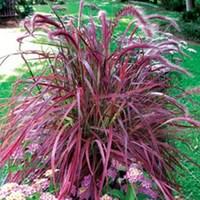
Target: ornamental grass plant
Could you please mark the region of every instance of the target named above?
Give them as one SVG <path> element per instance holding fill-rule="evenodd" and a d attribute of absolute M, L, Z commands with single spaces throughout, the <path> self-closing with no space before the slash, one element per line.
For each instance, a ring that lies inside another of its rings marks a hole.
<path fill-rule="evenodd" d="M 174 71 L 191 75 L 187 71 L 167 59 L 171 52 L 182 53 L 178 40 L 156 29 L 152 19 L 170 20 L 164 17 L 154 15 L 144 16 L 141 11 L 132 6 L 124 7 L 112 20 L 107 17 L 105 11 L 100 11 L 97 18 L 90 18 L 86 24 L 82 19 L 83 0 L 81 1 L 78 19 L 70 17 L 64 20 L 60 17 L 55 18 L 38 14 L 30 20 L 26 20 L 24 24 L 26 31 L 25 35 L 19 39 L 20 47 L 28 38 L 45 39 L 52 49 L 44 51 L 20 51 L 23 58 L 33 77 L 16 82 L 12 97 L 7 105 L 9 109 L 7 117 L 7 122 L 2 125 L 0 138 L 2 142 L 0 146 L 0 166 L 7 164 L 22 166 L 23 170 L 8 174 L 7 181 L 21 184 L 25 181 L 33 182 L 37 178 L 41 178 L 47 170 L 52 170 L 52 183 L 55 188 L 55 195 L 60 200 L 68 198 L 75 199 L 107 199 L 111 198 L 126 199 L 136 199 L 140 192 L 149 196 L 149 198 L 171 200 L 175 199 L 173 193 L 178 187 L 173 177 L 173 173 L 179 165 L 179 159 L 183 156 L 169 140 L 181 140 L 177 133 L 190 126 L 199 127 L 200 123 L 192 119 L 186 108 L 176 99 L 169 95 L 167 91 L 171 88 L 171 81 L 167 73 Z M 45 66 L 39 74 L 35 75 L 25 57 L 29 54 L 35 55 L 38 61 L 45 62 Z M 115 30 L 122 19 L 127 16 L 131 17 L 131 21 L 122 34 L 115 34 Z M 169 21 L 175 26 L 175 22 Z"/>

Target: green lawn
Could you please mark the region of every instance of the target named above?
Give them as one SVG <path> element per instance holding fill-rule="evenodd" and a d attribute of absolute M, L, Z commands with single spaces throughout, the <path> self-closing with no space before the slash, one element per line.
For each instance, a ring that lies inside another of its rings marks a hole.
<path fill-rule="evenodd" d="M 107 11 L 108 16 L 113 17 L 116 12 L 122 8 L 125 4 L 118 1 L 120 0 L 106 0 L 102 1 L 98 0 L 94 0 L 90 1 L 91 0 L 85 0 L 86 4 L 94 4 L 99 8 Z M 176 12 L 170 11 L 165 10 L 156 5 L 152 4 L 145 3 L 138 1 L 132 1 L 132 3 L 130 2 L 129 4 L 135 5 L 140 7 L 148 14 L 161 14 L 165 16 L 173 17 L 175 18 L 180 16 L 180 13 Z M 79 0 L 69 0 L 62 6 L 66 9 L 65 12 L 66 16 L 68 14 L 72 15 L 77 14 L 77 13 L 79 6 Z M 51 9 L 49 5 L 34 5 L 34 10 L 35 12 L 39 12 L 50 13 L 51 11 Z M 93 16 L 98 12 L 94 9 L 91 9 L 87 7 L 85 7 L 84 10 L 84 14 Z"/>
<path fill-rule="evenodd" d="M 182 187 L 185 199 L 192 200 L 200 200 L 200 171 L 198 167 L 192 165 L 185 160 L 183 160 L 182 163 L 188 170 L 183 172 L 184 176 L 183 177 L 177 176 L 178 181 Z M 195 53 L 190 53 L 190 58 L 185 58 L 182 65 L 194 74 L 193 78 L 186 77 L 182 75 L 174 79 L 174 85 L 178 85 L 184 89 L 190 89 L 194 87 L 200 86 L 200 44 L 190 44 L 189 46 L 197 51 L 196 55 Z M 188 130 L 184 135 L 190 142 L 189 147 L 181 143 L 176 144 L 179 149 L 189 156 L 195 161 L 200 164 L 199 157 L 200 159 L 200 132 L 196 130 Z M 191 113 L 195 118 L 200 120 L 200 95 L 192 95 L 191 99 L 187 98 L 183 98 L 182 102 L 189 107 Z M 109 17 L 113 17 L 114 13 L 124 6 L 116 1 L 106 0 L 103 1 L 97 0 L 92 1 L 96 2 L 98 7 L 107 11 Z M 149 14 L 154 13 L 172 17 L 177 18 L 180 14 L 176 12 L 170 12 L 154 6 L 136 2 L 138 3 L 132 3 L 143 8 L 145 12 Z M 11 95 L 11 91 L 12 85 L 17 78 L 18 77 L 10 77 L 2 82 L 0 77 L 0 98 L 6 98 Z M 65 6 L 66 8 L 65 14 L 75 15 L 78 11 L 79 1 L 77 0 L 68 0 Z M 44 12 L 49 13 L 50 9 L 48 5 L 38 6 L 34 6 L 35 11 L 40 12 Z M 97 15 L 98 11 L 93 10 L 86 8 L 84 12 L 85 16 L 87 15 L 92 16 Z M 123 27 L 127 25 L 128 20 L 124 20 L 123 25 L 122 23 L 118 30 L 119 32 Z M 0 115 L 2 115 L 5 113 L 1 108 Z M 23 70 L 19 73 L 23 74 Z M 27 76 L 27 73 L 24 75 Z"/>
<path fill-rule="evenodd" d="M 188 200 L 199 200 L 200 198 L 200 169 L 197 167 L 191 164 L 185 160 L 183 160 L 182 164 L 187 168 L 187 172 L 183 172 L 184 176 L 182 177 L 177 177 L 178 181 L 179 182 L 183 189 L 183 193 L 185 194 L 185 198 Z M 176 78 L 173 84 L 181 86 L 184 89 L 190 89 L 194 87 L 199 87 L 200 85 L 200 45 L 190 45 L 191 47 L 197 51 L 197 53 L 196 54 L 192 53 L 190 54 L 191 58 L 190 59 L 186 58 L 184 59 L 183 66 L 193 73 L 193 77 L 191 78 L 185 76 L 181 76 L 178 80 Z M 183 152 L 195 161 L 200 165 L 200 131 L 198 130 L 188 130 L 188 131 L 184 133 L 184 137 L 188 139 L 191 145 L 187 146 L 181 143 L 177 143 L 177 147 Z M 194 118 L 200 120 L 200 93 L 195 95 L 191 95 L 190 98 L 184 98 L 182 101 L 189 109 Z"/>

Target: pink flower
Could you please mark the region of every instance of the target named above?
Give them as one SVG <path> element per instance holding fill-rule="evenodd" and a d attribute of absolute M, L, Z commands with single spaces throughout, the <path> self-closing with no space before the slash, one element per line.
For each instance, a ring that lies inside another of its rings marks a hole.
<path fill-rule="evenodd" d="M 117 171 L 114 167 L 110 167 L 107 172 L 107 176 L 111 178 L 112 178 L 113 181 L 117 176 Z"/>
<path fill-rule="evenodd" d="M 99 199 L 102 200 L 112 200 L 114 199 L 110 196 L 106 194 L 104 195 Z"/>
<path fill-rule="evenodd" d="M 22 160 L 24 157 L 24 153 L 22 147 L 18 148 L 12 155 L 11 158 L 13 159 Z"/>
<path fill-rule="evenodd" d="M 144 188 L 152 188 L 152 181 L 146 178 L 144 178 L 141 182 L 141 186 Z"/>
<path fill-rule="evenodd" d="M 31 186 L 38 192 L 40 192 L 45 190 L 49 187 L 50 181 L 49 182 L 48 178 L 43 178 L 39 179 L 35 179 L 34 181 L 34 184 Z"/>
<path fill-rule="evenodd" d="M 0 187 L 0 199 L 3 199 L 7 196 L 11 194 L 11 192 L 16 191 L 19 189 L 19 185 L 16 183 L 7 183 L 3 185 Z"/>
<path fill-rule="evenodd" d="M 20 187 L 19 185 L 20 189 L 25 196 L 27 197 L 32 195 L 37 192 L 36 189 L 28 185 L 20 185 Z"/>
<path fill-rule="evenodd" d="M 131 183 L 135 183 L 139 181 L 141 181 L 141 180 L 143 177 L 143 172 L 139 169 L 137 164 L 132 164 L 129 168 L 127 172 L 126 173 L 125 178 L 128 179 L 129 182 Z"/>
<path fill-rule="evenodd" d="M 42 193 L 40 197 L 40 200 L 57 200 L 57 198 L 53 195 L 52 194 L 47 192 L 48 193 Z"/>
<path fill-rule="evenodd" d="M 24 194 L 20 191 L 13 191 L 4 199 L 9 200 L 26 200 L 26 198 Z"/>
<path fill-rule="evenodd" d="M 88 175 L 84 177 L 82 183 L 81 181 L 81 186 L 78 190 L 78 196 L 80 200 L 87 199 L 89 198 L 90 194 L 90 188 L 92 187 L 90 187 L 92 180 L 92 176 L 90 175 Z"/>
<path fill-rule="evenodd" d="M 31 143 L 33 144 L 28 145 L 28 150 L 26 151 L 32 154 L 36 153 L 40 146 L 40 145 L 36 143 Z"/>
<path fill-rule="evenodd" d="M 86 188 L 90 186 L 92 180 L 92 176 L 90 175 L 84 177 L 82 183 L 81 181 L 81 186 L 83 187 L 87 187 Z"/>

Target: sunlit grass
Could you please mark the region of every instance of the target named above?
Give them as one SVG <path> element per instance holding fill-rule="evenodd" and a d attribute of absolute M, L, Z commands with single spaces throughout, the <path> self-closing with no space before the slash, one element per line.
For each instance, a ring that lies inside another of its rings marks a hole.
<path fill-rule="evenodd" d="M 182 190 L 186 200 L 200 200 L 200 175 L 199 171 L 200 171 L 199 167 L 192 164 L 187 161 L 188 160 L 183 159 L 182 164 L 185 170 L 178 171 L 184 176 L 177 176 L 177 179 L 182 188 Z M 177 77 L 173 77 L 173 85 L 180 87 L 185 90 L 189 90 L 196 87 L 200 87 L 200 45 L 195 45 L 191 44 L 189 46 L 197 51 L 197 53 L 189 53 L 189 58 L 185 57 L 182 66 L 190 71 L 193 75 L 193 77 L 189 77 L 182 75 Z M 182 137 L 190 142 L 188 146 L 180 142 L 176 143 L 177 148 L 180 150 L 200 165 L 200 159 L 199 161 L 200 151 L 200 130 L 195 130 L 191 129 L 184 132 Z M 196 94 L 188 96 L 182 99 L 181 102 L 187 106 L 191 114 L 195 119 L 200 120 L 200 94 Z"/>

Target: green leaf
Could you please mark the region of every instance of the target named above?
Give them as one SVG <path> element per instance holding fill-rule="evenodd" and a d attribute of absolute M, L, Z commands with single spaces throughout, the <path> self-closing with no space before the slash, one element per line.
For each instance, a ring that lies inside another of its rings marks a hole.
<path fill-rule="evenodd" d="M 8 171 L 12 173 L 17 173 L 15 172 L 22 171 L 24 168 L 24 164 L 23 163 L 19 165 L 15 165 L 13 164 L 8 166 Z"/>
<path fill-rule="evenodd" d="M 115 198 L 121 199 L 119 200 L 124 200 L 125 198 L 125 196 L 123 192 L 119 190 L 115 189 L 113 189 L 109 191 L 106 193 Z"/>
<path fill-rule="evenodd" d="M 138 200 L 145 200 L 149 199 L 149 196 L 148 196 L 144 194 L 138 194 L 137 197 Z"/>
<path fill-rule="evenodd" d="M 38 193 L 35 193 L 31 196 L 27 197 L 26 200 L 40 200 L 40 193 L 36 192 Z"/>
<path fill-rule="evenodd" d="M 59 191 L 59 185 L 56 185 L 56 186 L 51 182 L 49 186 L 47 191 L 50 193 L 54 194 L 55 193 Z"/>
<path fill-rule="evenodd" d="M 134 187 L 130 184 L 128 184 L 128 190 L 126 195 L 125 200 L 137 200 L 136 193 Z"/>
<path fill-rule="evenodd" d="M 26 152 L 25 155 L 25 160 L 30 163 L 32 159 L 32 154 L 30 152 Z"/>

